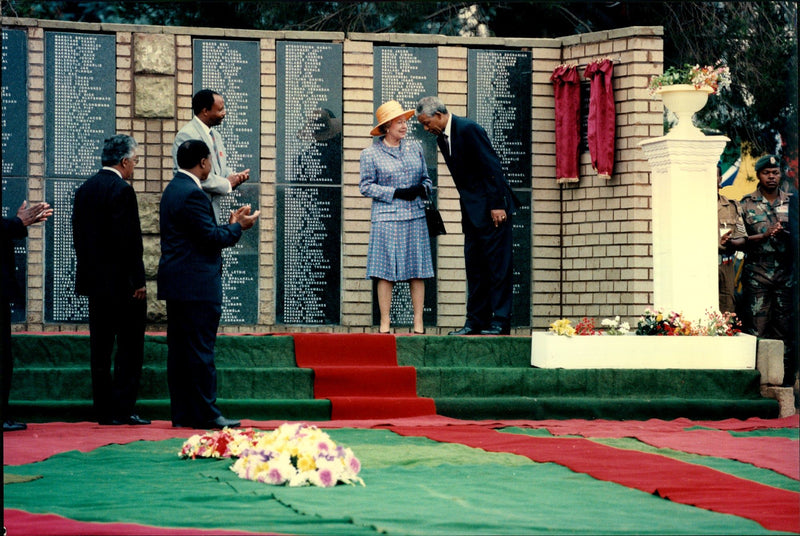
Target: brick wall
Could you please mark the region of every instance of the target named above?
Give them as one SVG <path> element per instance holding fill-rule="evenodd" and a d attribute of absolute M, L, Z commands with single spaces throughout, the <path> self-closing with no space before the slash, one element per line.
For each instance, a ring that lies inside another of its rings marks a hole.
<path fill-rule="evenodd" d="M 373 139 L 368 135 L 373 123 L 373 45 L 435 46 L 438 53 L 439 95 L 455 115 L 467 115 L 467 52 L 469 47 L 527 50 L 532 55 L 532 118 L 531 325 L 538 330 L 563 315 L 577 320 L 584 315 L 598 317 L 618 315 L 631 319 L 652 303 L 652 242 L 650 224 L 650 171 L 638 142 L 662 134 L 662 101 L 651 98 L 646 89 L 648 77 L 663 70 L 662 28 L 638 27 L 553 39 L 464 38 L 422 35 L 313 33 L 75 23 L 2 18 L 3 28 L 26 29 L 28 37 L 30 178 L 28 199 L 39 200 L 44 194 L 44 31 L 48 30 L 115 33 L 117 50 L 117 131 L 131 134 L 140 144 L 140 161 L 133 184 L 139 197 L 148 266 L 149 315 L 160 319 L 165 305 L 156 301 L 155 270 L 159 254 L 157 218 L 159 196 L 172 176 L 171 146 L 178 128 L 191 119 L 193 38 L 244 39 L 259 41 L 261 100 L 259 313 L 257 326 L 223 326 L 222 331 L 295 331 L 307 328 L 275 325 L 276 42 L 282 39 L 333 41 L 343 43 L 343 137 L 341 325 L 320 327 L 315 330 L 372 332 L 372 283 L 364 278 L 371 202 L 359 193 L 359 154 Z M 550 74 L 562 62 L 579 63 L 582 71 L 587 62 L 603 57 L 613 58 L 617 127 L 615 166 L 611 180 L 599 179 L 591 167 L 588 153 L 581 155 L 581 178 L 579 183 L 559 184 L 555 181 L 554 102 Z M 458 195 L 444 161 L 438 156 L 439 207 L 450 233 L 437 239 L 438 326 L 428 328 L 428 333 L 444 333 L 463 324 L 466 293 Z M 85 325 L 43 323 L 43 226 L 33 226 L 28 241 L 28 288 L 27 323 L 13 326 L 17 330 L 75 331 L 88 329 Z M 174 113 L 169 117 L 149 118 L 137 117 L 136 87 L 155 76 L 174 86 Z M 174 45 L 174 68 L 155 74 L 137 67 L 135 48 L 137 38 L 157 34 Z M 530 330 L 521 327 L 515 332 L 526 335 Z"/>

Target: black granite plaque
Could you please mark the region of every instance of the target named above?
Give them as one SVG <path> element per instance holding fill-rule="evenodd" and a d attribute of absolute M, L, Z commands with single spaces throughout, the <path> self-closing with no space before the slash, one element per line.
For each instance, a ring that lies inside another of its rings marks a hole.
<path fill-rule="evenodd" d="M 468 53 L 468 115 L 486 129 L 493 146 L 501 160 L 507 181 L 514 188 L 531 188 L 531 56 L 527 52 L 470 49 Z"/>
<path fill-rule="evenodd" d="M 591 83 L 588 79 L 580 82 L 580 135 L 579 150 L 581 153 L 585 153 L 589 152 L 588 137 L 588 121 L 590 97 L 590 91 Z"/>
<path fill-rule="evenodd" d="M 277 73 L 276 178 L 276 233 L 277 237 L 276 254 L 276 319 L 281 324 L 336 324 L 340 322 L 341 259 L 342 107 L 342 44 L 332 43 L 279 41 L 277 45 L 276 69 Z"/>
<path fill-rule="evenodd" d="M 530 326 L 531 310 L 531 230 L 530 224 L 531 220 L 531 191 L 526 189 L 514 189 L 514 192 L 522 205 L 512 217 L 513 265 L 513 299 L 511 325 L 517 327 L 525 327 Z"/>
<path fill-rule="evenodd" d="M 507 181 L 524 205 L 513 218 L 514 250 L 513 254 L 514 270 L 512 327 L 530 326 L 530 267 L 531 245 L 530 236 L 531 214 L 530 200 L 531 174 L 531 58 L 529 53 L 520 51 L 470 49 L 468 53 L 468 115 L 485 129 L 500 159 Z"/>
<path fill-rule="evenodd" d="M 409 47 L 375 46 L 374 53 L 373 113 L 382 104 L 391 100 L 398 101 L 405 110 L 416 109 L 419 98 L 438 94 L 438 55 L 436 47 Z M 406 139 L 419 141 L 422 146 L 429 176 L 435 187 L 438 181 L 437 164 L 437 146 L 435 137 L 425 132 L 421 124 L 413 116 L 409 121 Z M 392 325 L 405 326 L 413 325 L 413 311 L 410 294 L 410 288 L 408 282 L 400 282 L 394 286 L 390 313 Z M 423 312 L 423 320 L 426 325 L 435 325 L 437 314 L 437 292 L 436 277 L 425 280 L 425 300 Z M 373 322 L 378 325 L 380 317 L 377 296 L 377 283 L 373 283 Z M 431 246 L 435 269 L 436 259 L 436 240 L 432 239 Z"/>
<path fill-rule="evenodd" d="M 225 215 L 245 204 L 251 205 L 253 212 L 260 207 L 259 187 L 260 155 L 260 51 L 258 41 L 215 40 L 195 39 L 193 43 L 193 93 L 203 89 L 210 89 L 222 95 L 225 101 L 226 115 L 221 124 L 216 127 L 223 139 L 227 153 L 227 163 L 233 172 L 250 169 L 250 179 L 231 193 L 220 199 L 221 214 Z M 239 242 L 233 247 L 224 249 L 222 253 L 223 265 L 222 275 L 223 297 L 221 324 L 256 324 L 258 320 L 259 226 L 258 220 L 253 228 L 244 232 Z"/>
<path fill-rule="evenodd" d="M 82 185 L 84 179 L 51 179 L 45 181 L 45 197 L 53 209 L 53 216 L 49 219 L 45 228 L 45 294 L 44 313 L 46 322 L 81 323 L 88 323 L 88 297 L 77 295 L 75 291 L 76 257 L 73 244 L 71 218 L 75 191 Z"/>
<path fill-rule="evenodd" d="M 14 240 L 14 252 L 15 272 L 18 288 L 9 294 L 12 296 L 11 307 L 11 321 L 15 323 L 24 322 L 25 318 L 27 289 L 27 239 Z M 27 190 L 27 178 L 10 178 L 2 177 L 2 218 L 14 218 L 18 209 L 26 198 Z M 13 289 L 5 289 L 8 291 Z"/>
<path fill-rule="evenodd" d="M 101 156 L 104 140 L 115 133 L 116 104 L 116 41 L 114 35 L 55 32 L 45 32 L 45 199 L 53 206 L 54 214 L 46 226 L 44 254 L 45 273 L 44 310 L 46 322 L 74 322 L 83 323 L 88 321 L 88 299 L 75 294 L 75 257 L 72 238 L 71 217 L 75 190 L 101 167 Z"/>
<path fill-rule="evenodd" d="M 2 177 L 28 177 L 28 154 L 27 131 L 28 127 L 27 70 L 27 43 L 25 31 L 2 29 L 2 94 L 0 100 L 2 104 Z"/>
<path fill-rule="evenodd" d="M 259 182 L 260 160 L 260 56 L 259 43 L 254 41 L 214 40 L 194 39 L 193 44 L 193 93 L 203 89 L 210 89 L 222 95 L 225 101 L 226 115 L 222 123 L 215 128 L 222 135 L 227 152 L 228 166 L 235 172 L 250 168 L 250 185 Z"/>
<path fill-rule="evenodd" d="M 340 270 L 341 198 L 340 188 L 335 186 L 308 186 L 278 185 L 276 209 L 278 222 L 276 255 L 278 284 L 276 310 L 277 322 L 284 324 L 334 324 L 340 321 Z"/>
<path fill-rule="evenodd" d="M 374 94 L 373 113 L 382 104 L 390 100 L 394 100 L 400 103 L 404 109 L 415 109 L 419 100 L 426 96 L 434 96 L 438 94 L 438 57 L 436 48 L 426 47 L 403 47 L 375 46 L 374 51 Z M 435 137 L 426 133 L 420 123 L 413 116 L 408 124 L 407 139 L 415 139 L 421 142 L 430 177 L 435 187 L 437 183 L 437 146 Z"/>
<path fill-rule="evenodd" d="M 276 177 L 278 183 L 307 184 L 341 184 L 342 96 L 342 45 L 333 43 L 299 42 L 277 42 L 276 68 L 277 72 L 277 164 Z"/>
<path fill-rule="evenodd" d="M 115 35 L 45 32 L 45 177 L 85 178 L 94 174 L 99 167 L 104 139 L 115 133 L 116 104 L 116 44 Z"/>

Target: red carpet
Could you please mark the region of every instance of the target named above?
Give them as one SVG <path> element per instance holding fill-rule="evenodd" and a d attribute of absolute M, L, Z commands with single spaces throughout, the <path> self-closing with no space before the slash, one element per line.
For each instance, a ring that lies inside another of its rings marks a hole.
<path fill-rule="evenodd" d="M 331 401 L 331 416 L 332 420 L 411 417 L 435 414 L 435 405 L 433 399 L 416 397 L 416 370 L 412 367 L 401 367 L 397 365 L 395 336 L 368 334 L 345 334 L 307 333 L 293 335 L 297 367 L 314 369 L 314 394 L 316 399 L 327 399 Z"/>
<path fill-rule="evenodd" d="M 275 534 L 273 533 L 257 533 L 233 530 L 215 529 L 204 530 L 193 528 L 184 529 L 157 527 L 127 523 L 100 523 L 79 521 L 52 514 L 34 514 L 15 509 L 4 509 L 4 527 L 8 530 L 8 534 L 23 534 L 27 536 L 51 536 L 55 534 L 62 536 L 84 536 L 88 534 L 102 534 L 106 536 L 151 536 L 155 535 L 164 536 L 247 536 L 259 534 Z"/>
<path fill-rule="evenodd" d="M 586 439 L 566 438 L 545 438 L 503 433 L 481 426 L 467 426 L 438 427 L 391 427 L 392 431 L 401 435 L 426 437 L 437 441 L 462 444 L 492 452 L 508 452 L 524 456 L 541 463 L 552 462 L 594 477 L 644 491 L 680 503 L 751 519 L 771 530 L 793 532 L 798 530 L 797 521 L 800 516 L 800 494 L 736 477 L 704 466 L 687 463 L 659 455 L 610 447 Z"/>

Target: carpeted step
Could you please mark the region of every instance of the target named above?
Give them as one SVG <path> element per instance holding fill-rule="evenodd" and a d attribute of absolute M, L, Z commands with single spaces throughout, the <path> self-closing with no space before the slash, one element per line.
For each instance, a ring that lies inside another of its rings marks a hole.
<path fill-rule="evenodd" d="M 311 368 L 319 366 L 397 366 L 397 359 L 395 337 L 391 336 L 375 334 L 342 334 L 320 333 L 294 334 L 294 353 L 296 361 L 298 367 Z"/>
<path fill-rule="evenodd" d="M 317 334 L 295 334 L 295 357 L 298 367 L 311 367 L 314 371 L 314 397 L 331 400 L 331 419 L 365 419 L 422 416 L 436 414 L 433 399 L 418 398 L 416 388 L 416 372 L 413 367 L 398 367 L 397 362 L 395 337 L 375 334 Z"/>
<path fill-rule="evenodd" d="M 694 420 L 715 420 L 732 418 L 745 419 L 753 417 L 776 419 L 779 415 L 779 406 L 776 400 L 764 398 L 752 400 L 662 398 L 654 399 L 614 397 L 610 398 L 581 397 L 489 397 L 485 398 L 467 397 L 435 397 L 437 414 L 449 417 L 474 420 L 493 419 L 594 419 L 639 420 L 655 419 L 670 420 L 691 415 Z"/>
<path fill-rule="evenodd" d="M 305 420 L 322 421 L 331 419 L 331 404 L 328 400 L 304 399 L 218 399 L 218 404 L 227 417 L 241 419 L 301 421 Z M 70 422 L 93 421 L 96 417 L 90 400 L 64 400 L 15 401 L 13 405 L 15 418 L 24 422 L 50 422 L 57 421 Z M 135 410 L 143 417 L 153 420 L 170 420 L 171 416 L 169 399 L 144 399 L 138 401 Z"/>
<path fill-rule="evenodd" d="M 331 402 L 331 419 L 335 420 L 413 417 L 431 415 L 436 414 L 436 407 L 433 399 L 414 397 L 380 397 L 358 396 L 337 396 L 328 398 Z"/>
<path fill-rule="evenodd" d="M 416 380 L 416 370 L 412 367 L 385 367 L 366 366 L 350 367 L 340 366 L 335 367 L 323 366 L 314 368 L 314 395 L 319 398 L 328 398 L 342 396 L 405 397 L 417 397 Z"/>

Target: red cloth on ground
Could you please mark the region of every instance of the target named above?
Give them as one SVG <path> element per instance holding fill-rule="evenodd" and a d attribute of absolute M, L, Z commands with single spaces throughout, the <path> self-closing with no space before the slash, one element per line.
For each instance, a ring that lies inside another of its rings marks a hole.
<path fill-rule="evenodd" d="M 586 439 L 532 437 L 519 434 L 506 434 L 476 425 L 440 427 L 390 427 L 392 431 L 401 435 L 426 437 L 440 442 L 457 443 L 492 452 L 508 452 L 524 456 L 541 463 L 556 463 L 601 480 L 613 482 L 663 497 L 672 501 L 718 512 L 731 514 L 753 520 L 770 530 L 797 532 L 800 515 L 800 494 L 739 478 L 707 467 L 687 463 L 659 455 L 610 447 Z"/>
<path fill-rule="evenodd" d="M 560 65 L 553 72 L 550 79 L 553 83 L 555 102 L 555 131 L 556 153 L 556 178 L 558 182 L 575 182 L 579 180 L 579 154 L 578 149 L 580 138 L 580 78 L 576 65 Z"/>
<path fill-rule="evenodd" d="M 584 73 L 584 77 L 590 79 L 590 96 L 588 122 L 588 142 L 592 164 L 600 177 L 610 178 L 613 172 L 615 143 L 615 108 L 613 88 L 612 84 L 613 62 L 607 58 L 589 63 Z"/>
<path fill-rule="evenodd" d="M 115 536 L 151 536 L 155 534 L 167 536 L 204 536 L 248 536 L 257 534 L 272 535 L 277 533 L 257 533 L 232 530 L 187 528 L 182 529 L 159 527 L 129 523 L 109 523 L 87 522 L 78 521 L 53 514 L 34 514 L 15 509 L 4 509 L 4 526 L 9 534 L 23 534 L 27 536 L 83 536 L 92 535 Z"/>

